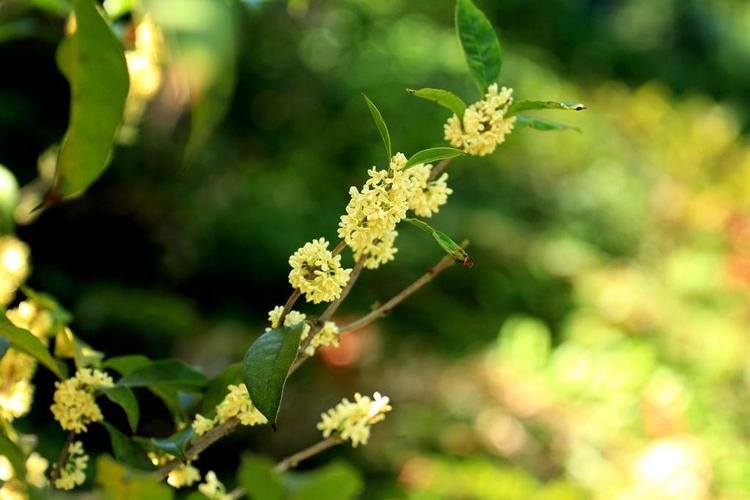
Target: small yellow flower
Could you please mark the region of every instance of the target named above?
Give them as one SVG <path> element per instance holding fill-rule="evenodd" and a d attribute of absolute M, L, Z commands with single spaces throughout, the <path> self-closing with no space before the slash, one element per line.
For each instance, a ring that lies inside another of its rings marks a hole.
<path fill-rule="evenodd" d="M 197 436 L 201 436 L 210 430 L 216 425 L 216 420 L 207 418 L 200 414 L 197 414 L 192 424 L 192 426 Z"/>
<path fill-rule="evenodd" d="M 312 356 L 319 347 L 339 347 L 339 330 L 336 324 L 330 321 L 326 321 L 323 326 L 315 335 L 305 350 L 305 354 Z M 301 340 L 303 341 L 307 338 L 308 333 L 304 331 Z"/>
<path fill-rule="evenodd" d="M 188 463 L 186 464 L 182 464 L 178 466 L 170 472 L 167 478 L 167 483 L 174 488 L 181 488 L 186 486 L 190 486 L 201 479 L 200 473 L 198 469 Z"/>
<path fill-rule="evenodd" d="M 334 434 L 338 434 L 340 438 L 351 441 L 353 448 L 361 444 L 367 444 L 370 434 L 370 426 L 385 419 L 385 414 L 393 408 L 389 404 L 389 398 L 382 396 L 376 391 L 372 398 L 356 393 L 354 403 L 345 398 L 333 408 L 321 414 L 321 420 L 316 427 L 323 432 L 323 436 L 327 438 Z"/>
<path fill-rule="evenodd" d="M 289 274 L 289 280 L 292 286 L 305 294 L 306 300 L 314 303 L 329 302 L 339 297 L 342 289 L 348 281 L 352 269 L 343 269 L 340 255 L 333 256 L 328 249 L 329 244 L 325 239 L 321 238 L 307 243 L 293 254 L 289 259 L 289 263 L 292 268 Z"/>
<path fill-rule="evenodd" d="M 417 216 L 424 217 L 429 217 L 438 212 L 440 207 L 446 203 L 449 195 L 453 192 L 447 185 L 448 174 L 444 173 L 436 180 L 428 181 L 431 172 L 433 167 L 429 164 L 420 164 L 409 169 L 409 173 L 412 178 L 412 190 L 409 197 L 409 209 L 413 211 Z"/>
<path fill-rule="evenodd" d="M 68 458 L 64 468 L 60 472 L 59 478 L 56 479 L 54 485 L 56 489 L 70 490 L 84 483 L 86 478 L 85 473 L 88 463 L 89 457 L 84 452 L 82 442 L 76 441 L 71 443 L 68 449 Z"/>
<path fill-rule="evenodd" d="M 197 488 L 200 492 L 211 500 L 226 500 L 232 498 L 226 493 L 226 488 L 218 479 L 214 471 L 209 471 L 205 477 L 205 482 L 200 484 Z"/>
<path fill-rule="evenodd" d="M 47 484 L 47 480 L 45 473 L 49 465 L 49 461 L 36 452 L 31 452 L 26 461 L 26 479 L 28 483 L 38 488 L 44 488 Z"/>
<path fill-rule="evenodd" d="M 445 138 L 453 147 L 460 148 L 468 154 L 482 156 L 492 153 L 498 145 L 503 143 L 507 135 L 512 132 L 516 117 L 505 118 L 505 114 L 513 101 L 511 89 L 504 87 L 498 91 L 498 84 L 492 84 L 488 89 L 483 100 L 470 105 L 466 110 L 462 119 L 455 114 L 449 118 L 444 127 Z"/>

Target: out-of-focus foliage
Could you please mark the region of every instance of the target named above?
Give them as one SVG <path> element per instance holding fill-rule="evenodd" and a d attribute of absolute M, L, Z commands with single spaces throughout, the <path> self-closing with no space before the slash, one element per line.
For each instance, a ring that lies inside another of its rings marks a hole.
<path fill-rule="evenodd" d="M 745 137 L 750 111 L 750 7 L 743 1 L 650 0 L 533 2 L 507 0 L 478 2 L 503 37 L 503 82 L 517 89 L 517 98 L 576 98 L 589 105 L 586 114 L 565 117 L 583 133 L 540 134 L 518 129 L 494 155 L 472 163 L 458 158 L 451 164 L 452 210 L 437 214 L 435 224 L 456 239 L 470 238 L 474 269 L 453 268 L 379 324 L 349 335 L 340 347 L 289 381 L 279 427 L 300 429 L 293 437 L 246 431 L 205 454 L 200 463 L 231 483 L 240 464 L 239 451 L 248 447 L 279 458 L 313 441 L 318 413 L 355 388 L 384 390 L 394 401 L 394 412 L 367 449 L 348 458 L 365 474 L 365 498 L 618 498 L 741 499 L 750 495 L 748 304 L 750 289 L 750 147 Z M 84 198 L 57 208 L 18 232 L 34 249 L 33 287 L 50 291 L 73 310 L 81 338 L 110 354 L 178 355 L 215 374 L 235 360 L 264 327 L 266 312 L 285 296 L 286 256 L 313 233 L 332 237 L 350 185 L 360 184 L 367 167 L 382 160 L 382 148 L 359 93 L 366 92 L 388 121 L 395 151 L 443 145 L 441 125 L 448 111 L 408 95 L 404 88 L 447 87 L 468 103 L 476 97 L 451 25 L 453 1 L 294 1 L 190 2 L 189 8 L 165 9 L 164 31 L 179 30 L 188 42 L 206 41 L 192 57 L 173 52 L 161 85 L 129 147 L 119 147 L 108 171 Z M 66 82 L 54 66 L 55 45 L 64 30 L 65 1 L 9 2 L 0 5 L 0 160 L 26 186 L 45 171 L 41 153 L 63 136 L 68 118 Z M 338 320 L 343 321 L 392 295 L 441 256 L 421 233 L 403 229 L 398 260 L 363 281 Z M 51 458 L 63 441 L 56 428 L 43 428 L 51 395 L 40 389 L 31 416 L 18 424 L 40 434 L 39 452 Z M 156 395 L 146 408 L 151 434 L 164 436 L 173 421 L 159 397 L 180 408 L 175 393 Z M 204 47 L 217 47 L 223 58 L 207 57 Z M 215 102 L 189 112 L 198 97 Z"/>

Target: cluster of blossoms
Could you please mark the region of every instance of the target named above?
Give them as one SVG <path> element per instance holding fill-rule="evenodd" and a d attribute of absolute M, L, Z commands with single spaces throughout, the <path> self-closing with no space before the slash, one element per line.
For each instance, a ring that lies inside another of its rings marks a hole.
<path fill-rule="evenodd" d="M 305 295 L 306 300 L 313 303 L 328 302 L 332 301 L 339 297 L 343 288 L 348 281 L 352 269 L 344 269 L 341 264 L 341 256 L 332 254 L 328 249 L 329 244 L 323 237 L 307 243 L 290 256 L 289 263 L 292 269 L 289 274 L 289 280 L 291 285 Z"/>
<path fill-rule="evenodd" d="M 491 84 L 487 90 L 484 100 L 477 102 L 467 107 L 462 120 L 455 114 L 449 118 L 444 127 L 445 139 L 453 146 L 462 150 L 468 154 L 482 156 L 492 153 L 498 145 L 503 143 L 506 137 L 513 129 L 515 117 L 506 118 L 506 114 L 513 101 L 511 89 L 504 87 L 498 91 L 498 84 Z"/>
<path fill-rule="evenodd" d="M 59 477 L 55 480 L 54 485 L 57 489 L 71 490 L 77 486 L 79 486 L 85 482 L 85 472 L 88 464 L 89 458 L 85 453 L 83 447 L 82 442 L 76 441 L 69 445 L 68 450 L 68 457 L 64 467 L 59 472 Z"/>
<path fill-rule="evenodd" d="M 191 465 L 190 461 L 180 464 L 170 471 L 167 477 L 167 483 L 174 488 L 188 487 L 201 479 L 200 473 L 198 469 Z M 166 453 L 150 451 L 147 456 L 155 467 L 160 467 L 173 460 L 176 456 Z"/>
<path fill-rule="evenodd" d="M 415 215 L 422 217 L 430 217 L 439 211 L 439 207 L 445 204 L 449 195 L 453 192 L 447 185 L 448 173 L 443 173 L 437 180 L 430 180 L 430 176 L 433 167 L 429 164 L 421 164 L 413 167 L 408 170 L 412 180 L 412 189 L 410 193 L 409 204 L 409 209 L 413 211 Z"/>
<path fill-rule="evenodd" d="M 104 372 L 94 369 L 81 369 L 76 372 L 75 376 L 60 382 L 55 383 L 54 403 L 51 407 L 52 413 L 63 429 L 77 433 L 86 432 L 88 423 L 101 421 L 103 417 L 100 409 L 95 401 L 95 389 L 113 387 L 113 379 Z"/>
<path fill-rule="evenodd" d="M 305 354 L 312 356 L 319 347 L 339 347 L 339 330 L 336 324 L 331 321 L 326 321 L 321 328 L 317 331 L 312 339 L 304 350 Z M 288 313 L 284 319 L 284 326 L 292 326 L 300 323 L 306 321 L 306 314 L 293 310 Z M 266 329 L 266 331 L 279 326 L 279 320 L 283 311 L 283 306 L 277 306 L 268 313 L 268 317 L 271 327 Z M 303 328 L 300 339 L 303 346 L 310 333 L 311 327 L 307 322 Z"/>
<path fill-rule="evenodd" d="M 372 425 L 381 421 L 385 418 L 385 413 L 393 409 L 389 404 L 389 398 L 375 392 L 372 398 L 356 393 L 352 402 L 345 398 L 333 408 L 321 414 L 321 420 L 316 427 L 323 432 L 323 437 L 327 438 L 336 433 L 342 440 L 350 440 L 353 447 L 363 444 L 367 444 L 370 434 L 370 429 Z"/>
<path fill-rule="evenodd" d="M 29 249 L 27 245 L 13 236 L 2 236 L 0 239 L 0 306 L 5 306 L 12 300 L 18 287 L 25 281 L 29 273 Z"/>
<path fill-rule="evenodd" d="M 209 431 L 216 425 L 227 421 L 232 418 L 237 418 L 242 425 L 249 426 L 264 424 L 268 422 L 265 416 L 260 413 L 254 405 L 251 400 L 245 384 L 236 385 L 228 385 L 229 392 L 220 404 L 216 408 L 216 416 L 213 418 L 209 418 L 197 413 L 192 425 L 197 435 L 202 435 Z"/>
<path fill-rule="evenodd" d="M 23 478 L 19 477 L 7 457 L 0 455 L 0 482 L 4 483 L 0 489 L 0 499 L 7 500 L 25 500 L 27 496 Z M 30 453 L 25 462 L 26 473 L 25 482 L 38 488 L 43 488 L 47 486 L 47 481 L 45 473 L 49 465 L 48 461 L 36 452 Z"/>
<path fill-rule="evenodd" d="M 14 349 L 9 349 L 0 360 L 0 417 L 9 421 L 27 414 L 32 402 L 34 388 L 31 381 L 37 366 L 37 361 L 33 358 Z M 52 318 L 48 311 L 41 309 L 32 301 L 23 301 L 17 307 L 6 312 L 6 316 L 15 326 L 28 330 L 46 345 L 48 335 L 53 325 Z"/>
<path fill-rule="evenodd" d="M 199 492 L 211 500 L 227 500 L 233 497 L 227 494 L 225 485 L 219 481 L 214 471 L 209 471 L 205 477 L 205 482 L 200 484 L 198 487 Z"/>

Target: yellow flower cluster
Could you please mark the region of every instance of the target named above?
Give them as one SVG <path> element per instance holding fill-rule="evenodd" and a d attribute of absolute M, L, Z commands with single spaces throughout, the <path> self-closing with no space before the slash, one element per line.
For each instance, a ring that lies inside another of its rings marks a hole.
<path fill-rule="evenodd" d="M 292 268 L 289 274 L 289 280 L 292 286 L 305 294 L 306 301 L 316 303 L 332 301 L 339 297 L 342 289 L 348 281 L 352 269 L 343 269 L 340 255 L 334 256 L 328 249 L 329 243 L 323 238 L 306 243 L 289 258 L 289 263 Z"/>
<path fill-rule="evenodd" d="M 326 347 L 330 346 L 335 347 L 339 347 L 339 330 L 335 323 L 330 321 L 326 321 L 323 326 L 317 333 L 305 350 L 305 354 L 313 356 L 318 347 Z M 284 320 L 284 326 L 293 326 L 306 320 L 306 314 L 292 310 L 286 316 Z M 268 317 L 272 327 L 265 330 L 268 331 L 272 328 L 277 328 L 280 317 L 283 311 L 283 306 L 277 306 L 268 313 Z M 302 343 L 308 338 L 311 328 L 309 324 L 305 324 L 300 339 Z"/>
<path fill-rule="evenodd" d="M 30 253 L 27 245 L 13 236 L 2 236 L 0 239 L 0 306 L 5 306 L 12 300 L 18 287 L 25 281 L 29 273 L 29 257 Z"/>
<path fill-rule="evenodd" d="M 95 389 L 99 387 L 113 387 L 112 378 L 105 373 L 95 369 L 79 369 L 75 376 L 64 381 L 55 383 L 54 403 L 51 407 L 52 413 L 63 429 L 73 431 L 77 433 L 85 432 L 89 423 L 99 421 L 103 418 L 101 411 L 95 401 Z"/>
<path fill-rule="evenodd" d="M 438 179 L 430 181 L 429 177 L 432 170 L 433 166 L 429 164 L 420 164 L 409 169 L 408 172 L 412 179 L 412 188 L 409 198 L 409 209 L 413 211 L 417 216 L 424 217 L 430 217 L 439 211 L 439 207 L 446 203 L 449 195 L 453 192 L 447 185 L 448 173 L 443 173 Z"/>
<path fill-rule="evenodd" d="M 492 153 L 498 145 L 504 142 L 505 138 L 513 129 L 515 117 L 506 118 L 505 114 L 513 101 L 511 89 L 504 87 L 499 91 L 497 84 L 492 84 L 487 90 L 484 100 L 474 103 L 466 109 L 462 120 L 455 114 L 449 118 L 444 127 L 445 138 L 451 145 L 464 151 L 468 154 L 482 156 Z"/>
<path fill-rule="evenodd" d="M 0 499 L 5 500 L 25 500 L 29 497 L 22 479 L 18 477 L 12 465 L 6 456 L 0 454 L 0 481 L 5 483 L 0 488 Z M 42 488 L 46 487 L 47 483 L 45 472 L 49 464 L 47 460 L 36 452 L 30 453 L 25 462 L 26 471 L 25 482 L 38 488 Z"/>
<path fill-rule="evenodd" d="M 10 348 L 0 360 L 0 417 L 10 421 L 24 415 L 29 411 L 33 397 L 34 386 L 30 383 L 38 364 L 34 358 Z M 38 308 L 32 301 L 22 301 L 17 308 L 6 311 L 6 316 L 15 326 L 29 330 L 44 343 L 47 344 L 47 336 L 52 326 L 52 318 L 48 312 Z"/>
<path fill-rule="evenodd" d="M 374 269 L 393 259 L 396 250 L 393 246 L 397 233 L 394 228 L 405 217 L 409 207 L 409 196 L 412 191 L 413 182 L 408 172 L 404 169 L 407 161 L 403 153 L 398 153 L 391 158 L 388 170 L 378 170 L 374 167 L 368 170 L 369 178 L 361 190 L 351 186 L 349 193 L 351 198 L 345 209 L 346 213 L 340 217 L 338 234 L 352 249 L 356 259 L 366 255 L 365 268 Z"/>
<path fill-rule="evenodd" d="M 167 483 L 171 486 L 175 488 L 189 487 L 201 478 L 199 470 L 189 462 L 181 464 L 174 468 L 167 477 Z M 161 467 L 175 458 L 172 454 L 150 451 L 148 456 L 153 465 L 157 467 Z"/>
<path fill-rule="evenodd" d="M 85 471 L 87 467 L 89 458 L 84 452 L 82 442 L 76 441 L 69 445 L 68 452 L 68 458 L 64 468 L 60 471 L 59 476 L 55 481 L 54 485 L 56 489 L 71 490 L 85 482 Z"/>
<path fill-rule="evenodd" d="M 350 440 L 354 448 L 361 444 L 367 444 L 370 434 L 370 426 L 381 421 L 385 418 L 385 413 L 391 410 L 388 397 L 381 396 L 378 392 L 374 392 L 373 398 L 356 393 L 354 403 L 345 398 L 333 408 L 321 414 L 321 420 L 316 427 L 322 431 L 324 437 L 329 437 L 334 433 L 344 440 Z"/>
<path fill-rule="evenodd" d="M 244 383 L 237 385 L 228 385 L 229 392 L 220 404 L 216 408 L 216 418 L 210 419 L 197 413 L 192 425 L 197 435 L 203 435 L 219 423 L 223 423 L 232 418 L 237 418 L 243 426 L 251 426 L 268 423 L 267 419 L 256 409 L 251 400 L 245 384 Z"/>
<path fill-rule="evenodd" d="M 226 487 L 218 479 L 214 471 L 209 471 L 205 477 L 205 482 L 200 484 L 198 487 L 198 491 L 211 500 L 227 500 L 233 497 L 227 494 Z"/>

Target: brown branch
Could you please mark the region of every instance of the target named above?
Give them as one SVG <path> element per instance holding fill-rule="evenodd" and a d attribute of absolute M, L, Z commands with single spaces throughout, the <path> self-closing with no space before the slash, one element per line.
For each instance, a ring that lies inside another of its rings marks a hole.
<path fill-rule="evenodd" d="M 55 468 L 51 471 L 50 478 L 50 485 L 54 488 L 55 482 L 60 476 L 62 471 L 66 465 L 69 455 L 69 449 L 73 442 L 75 438 L 76 434 L 74 431 L 69 431 L 57 462 Z"/>
<path fill-rule="evenodd" d="M 275 465 L 274 470 L 277 472 L 283 472 L 295 467 L 301 462 L 330 448 L 342 443 L 343 441 L 338 435 L 327 438 L 282 460 Z"/>
<path fill-rule="evenodd" d="M 450 162 L 451 162 L 452 158 L 448 158 L 441 161 L 431 170 L 427 180 L 430 181 L 434 180 L 446 169 Z"/>
<path fill-rule="evenodd" d="M 189 461 L 195 460 L 206 449 L 222 438 L 232 433 L 239 424 L 239 420 L 234 417 L 218 425 L 196 439 L 188 448 L 185 455 Z M 179 459 L 173 459 L 155 471 L 154 474 L 161 478 L 166 476 L 177 467 L 183 464 L 183 461 Z"/>
<path fill-rule="evenodd" d="M 332 255 L 335 256 L 341 253 L 346 247 L 347 246 L 345 240 L 341 239 L 343 240 L 340 240 L 336 247 L 331 251 Z"/>
<path fill-rule="evenodd" d="M 294 289 L 292 293 L 285 304 L 281 314 L 278 321 L 277 327 L 284 327 L 284 321 L 286 317 L 292 309 L 292 308 L 301 295 L 301 293 L 298 289 Z"/>

